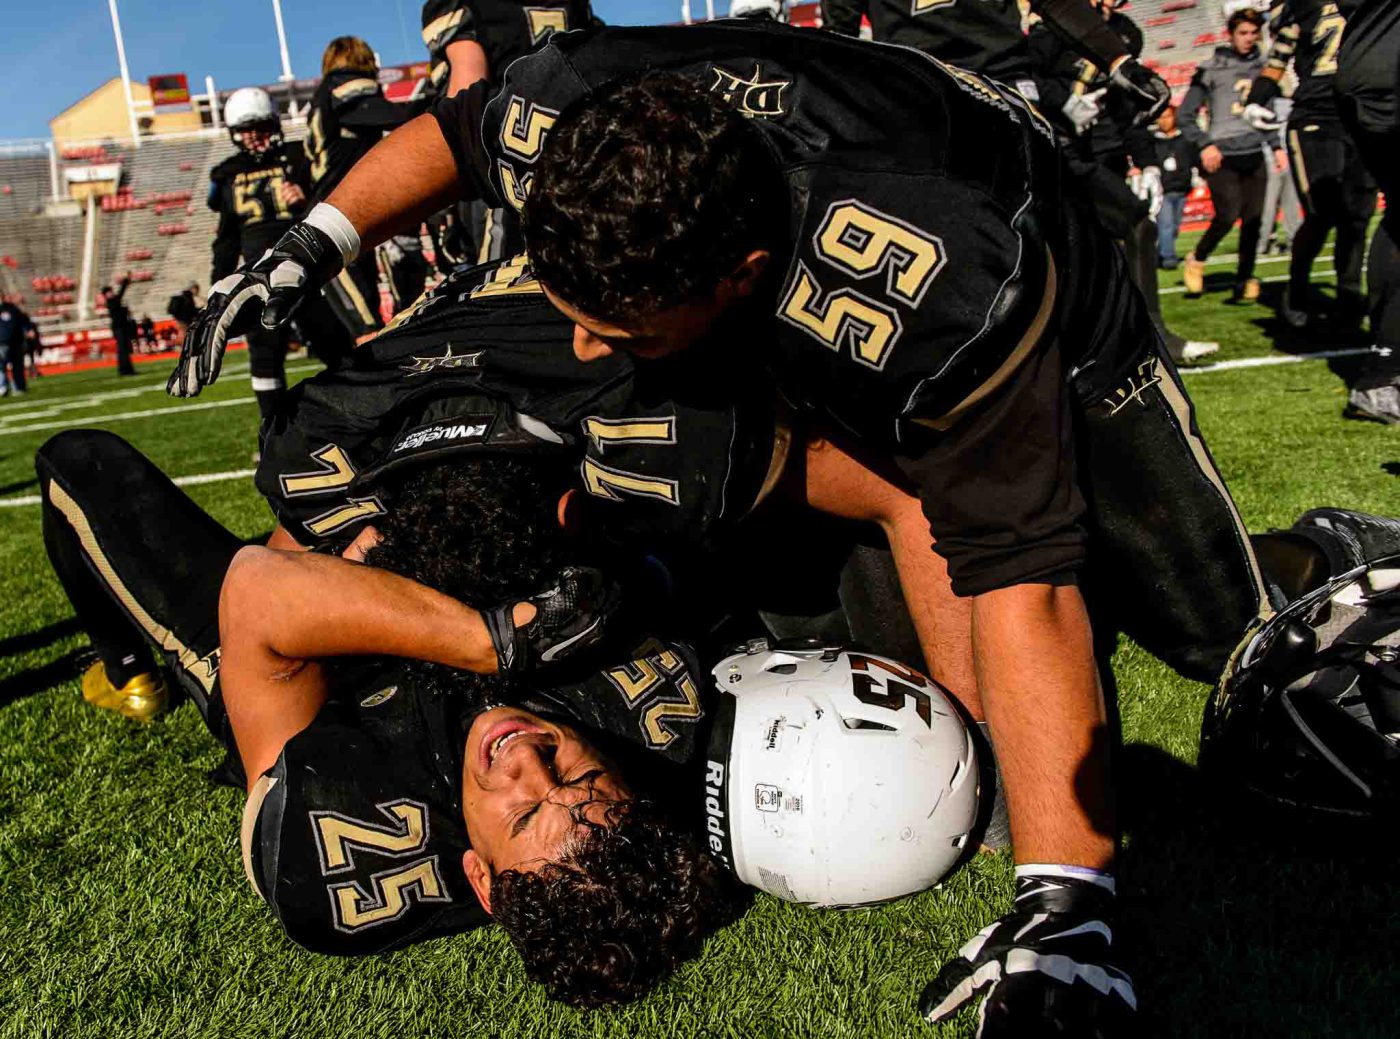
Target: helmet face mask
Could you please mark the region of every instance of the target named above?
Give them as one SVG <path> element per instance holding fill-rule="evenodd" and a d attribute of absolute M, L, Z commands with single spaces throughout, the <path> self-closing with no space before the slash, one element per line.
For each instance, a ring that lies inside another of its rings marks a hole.
<path fill-rule="evenodd" d="M 1202 728 L 1201 767 L 1220 772 L 1254 792 L 1282 804 L 1340 816 L 1378 816 L 1393 812 L 1400 798 L 1400 557 L 1389 557 L 1351 571 L 1289 605 L 1249 638 L 1212 698 Z"/>
<path fill-rule="evenodd" d="M 721 661 L 713 673 L 722 694 L 706 775 L 706 810 L 711 850 L 745 882 L 785 900 L 826 907 L 852 907 L 891 900 L 933 887 L 962 859 L 977 815 L 979 774 L 973 740 L 948 696 L 927 678 L 888 658 L 837 649 L 772 650 L 761 644 Z"/>

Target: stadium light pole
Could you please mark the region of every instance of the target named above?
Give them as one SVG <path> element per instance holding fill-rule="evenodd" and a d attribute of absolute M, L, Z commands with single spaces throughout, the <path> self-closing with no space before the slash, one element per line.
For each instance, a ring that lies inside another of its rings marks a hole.
<path fill-rule="evenodd" d="M 140 147 L 139 129 L 134 109 L 134 100 L 132 92 L 131 81 L 120 24 L 116 0 L 108 0 L 124 92 L 130 130 L 134 148 Z"/>
<path fill-rule="evenodd" d="M 294 80 L 290 62 L 288 47 L 280 0 L 272 0 L 272 4 L 275 18 L 279 42 L 282 71 L 280 78 L 283 82 L 290 82 Z"/>
<path fill-rule="evenodd" d="M 681 8 L 683 24 L 690 25 L 692 21 L 691 5 L 690 0 L 682 0 Z"/>

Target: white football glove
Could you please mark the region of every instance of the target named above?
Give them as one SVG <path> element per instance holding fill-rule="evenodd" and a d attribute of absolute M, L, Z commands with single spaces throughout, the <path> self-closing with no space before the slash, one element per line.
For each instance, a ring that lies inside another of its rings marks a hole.
<path fill-rule="evenodd" d="M 1241 115 L 1242 120 L 1257 131 L 1268 133 L 1277 131 L 1281 128 L 1282 123 L 1276 113 L 1268 106 L 1256 103 L 1252 103 L 1245 106 Z"/>
<path fill-rule="evenodd" d="M 1155 220 L 1163 204 L 1163 187 L 1159 168 L 1155 166 L 1144 167 L 1134 178 L 1132 185 L 1135 195 L 1149 203 L 1149 218 Z"/>
<path fill-rule="evenodd" d="M 1081 94 L 1071 94 L 1062 107 L 1062 111 L 1072 124 L 1076 134 L 1084 134 L 1100 116 L 1102 107 L 1099 101 L 1107 91 L 1107 87 Z"/>
<path fill-rule="evenodd" d="M 1027 1036 L 1063 1036 L 1078 1039 L 1107 1039 L 1128 1034 L 1137 1000 L 1129 977 L 1111 962 L 1111 931 L 1107 923 L 1114 895 L 1094 880 L 1073 877 L 1073 867 L 1018 867 L 1014 910 L 978 933 L 924 990 L 919 1002 L 920 1014 L 931 1023 L 952 1016 L 966 1001 L 985 993 L 979 1016 L 978 1039 L 1023 1039 Z"/>

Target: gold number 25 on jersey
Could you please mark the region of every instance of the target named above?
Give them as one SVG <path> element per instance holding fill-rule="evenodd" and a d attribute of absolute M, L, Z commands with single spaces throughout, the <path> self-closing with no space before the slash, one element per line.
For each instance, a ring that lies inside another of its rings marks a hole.
<path fill-rule="evenodd" d="M 885 284 L 880 299 L 848 287 L 824 293 L 816 273 L 801 261 L 777 316 L 836 351 L 848 346 L 855 360 L 877 370 L 882 369 L 904 329 L 896 304 L 915 309 L 947 260 L 941 239 L 851 198 L 831 204 L 813 242 L 818 260 L 842 272 L 864 280 L 884 274 Z"/>

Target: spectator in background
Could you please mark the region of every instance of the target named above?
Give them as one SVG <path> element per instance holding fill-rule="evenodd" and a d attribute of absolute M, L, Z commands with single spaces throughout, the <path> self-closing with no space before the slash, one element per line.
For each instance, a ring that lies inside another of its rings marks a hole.
<path fill-rule="evenodd" d="M 1261 258 L 1271 253 L 1287 254 L 1302 222 L 1301 206 L 1290 170 L 1292 163 L 1288 162 L 1283 170 L 1271 164 L 1263 209 L 1260 242 L 1257 255 Z M 1274 118 L 1285 124 L 1293 103 L 1290 98 L 1278 97 L 1273 104 L 1278 113 Z M 1276 133 L 1276 145 L 1287 150 L 1281 127 Z"/>
<path fill-rule="evenodd" d="M 154 320 L 146 313 L 136 325 L 136 336 L 139 352 L 145 353 L 154 352 L 157 342 Z"/>
<path fill-rule="evenodd" d="M 331 40 L 322 57 L 322 78 L 309 106 L 306 147 L 310 165 L 312 203 L 323 201 L 340 182 L 348 171 L 389 131 L 395 129 L 423 110 L 421 105 L 392 103 L 384 97 L 378 81 L 378 67 L 374 52 L 365 40 L 354 36 L 342 36 Z M 324 296 L 346 328 L 357 338 L 377 332 L 383 324 L 379 309 L 378 270 L 374 251 L 368 250 L 323 289 Z"/>
<path fill-rule="evenodd" d="M 1241 225 L 1233 300 L 1251 302 L 1258 300 L 1261 284 L 1253 274 L 1268 178 L 1267 159 L 1271 149 L 1277 169 L 1286 168 L 1283 150 L 1272 147 L 1272 137 L 1255 129 L 1242 119 L 1241 84 L 1250 84 L 1265 65 L 1258 45 L 1264 17 L 1254 8 L 1243 8 L 1231 14 L 1228 21 L 1229 43 L 1218 47 L 1213 55 L 1198 66 L 1181 108 L 1183 133 L 1200 151 L 1200 165 L 1205 173 L 1215 211 L 1209 227 L 1186 260 L 1183 280 L 1188 293 L 1197 297 L 1203 292 L 1205 262 L 1238 219 Z M 1203 131 L 1195 121 L 1200 108 L 1208 109 L 1208 130 Z"/>
<path fill-rule="evenodd" d="M 25 358 L 28 332 L 33 326 L 27 314 L 15 303 L 4 301 L 0 303 L 0 396 L 6 396 L 11 393 L 22 394 L 26 392 Z"/>
<path fill-rule="evenodd" d="M 1163 201 L 1157 217 L 1158 249 L 1158 265 L 1163 269 L 1175 269 L 1179 264 L 1176 248 L 1176 240 L 1181 227 L 1186 199 L 1193 186 L 1193 172 L 1199 161 L 1198 151 L 1177 127 L 1177 108 L 1168 106 L 1159 118 L 1155 134 L 1162 181 Z"/>
<path fill-rule="evenodd" d="M 179 340 L 183 340 L 190 324 L 198 313 L 201 305 L 198 300 L 199 284 L 193 281 L 189 286 L 171 297 L 167 306 L 167 314 L 175 321 Z"/>
<path fill-rule="evenodd" d="M 132 348 L 135 328 L 129 310 L 122 301 L 130 284 L 130 275 L 126 274 L 119 281 L 120 289 L 114 291 L 111 286 L 102 286 L 101 295 L 107 310 L 112 334 L 116 343 L 117 357 L 117 374 L 122 376 L 135 375 L 135 370 L 131 361 Z"/>
<path fill-rule="evenodd" d="M 42 348 L 42 342 L 38 328 L 26 313 L 25 318 L 26 325 L 23 345 L 24 357 L 24 365 L 27 379 L 36 379 L 41 376 L 37 358 Z"/>

